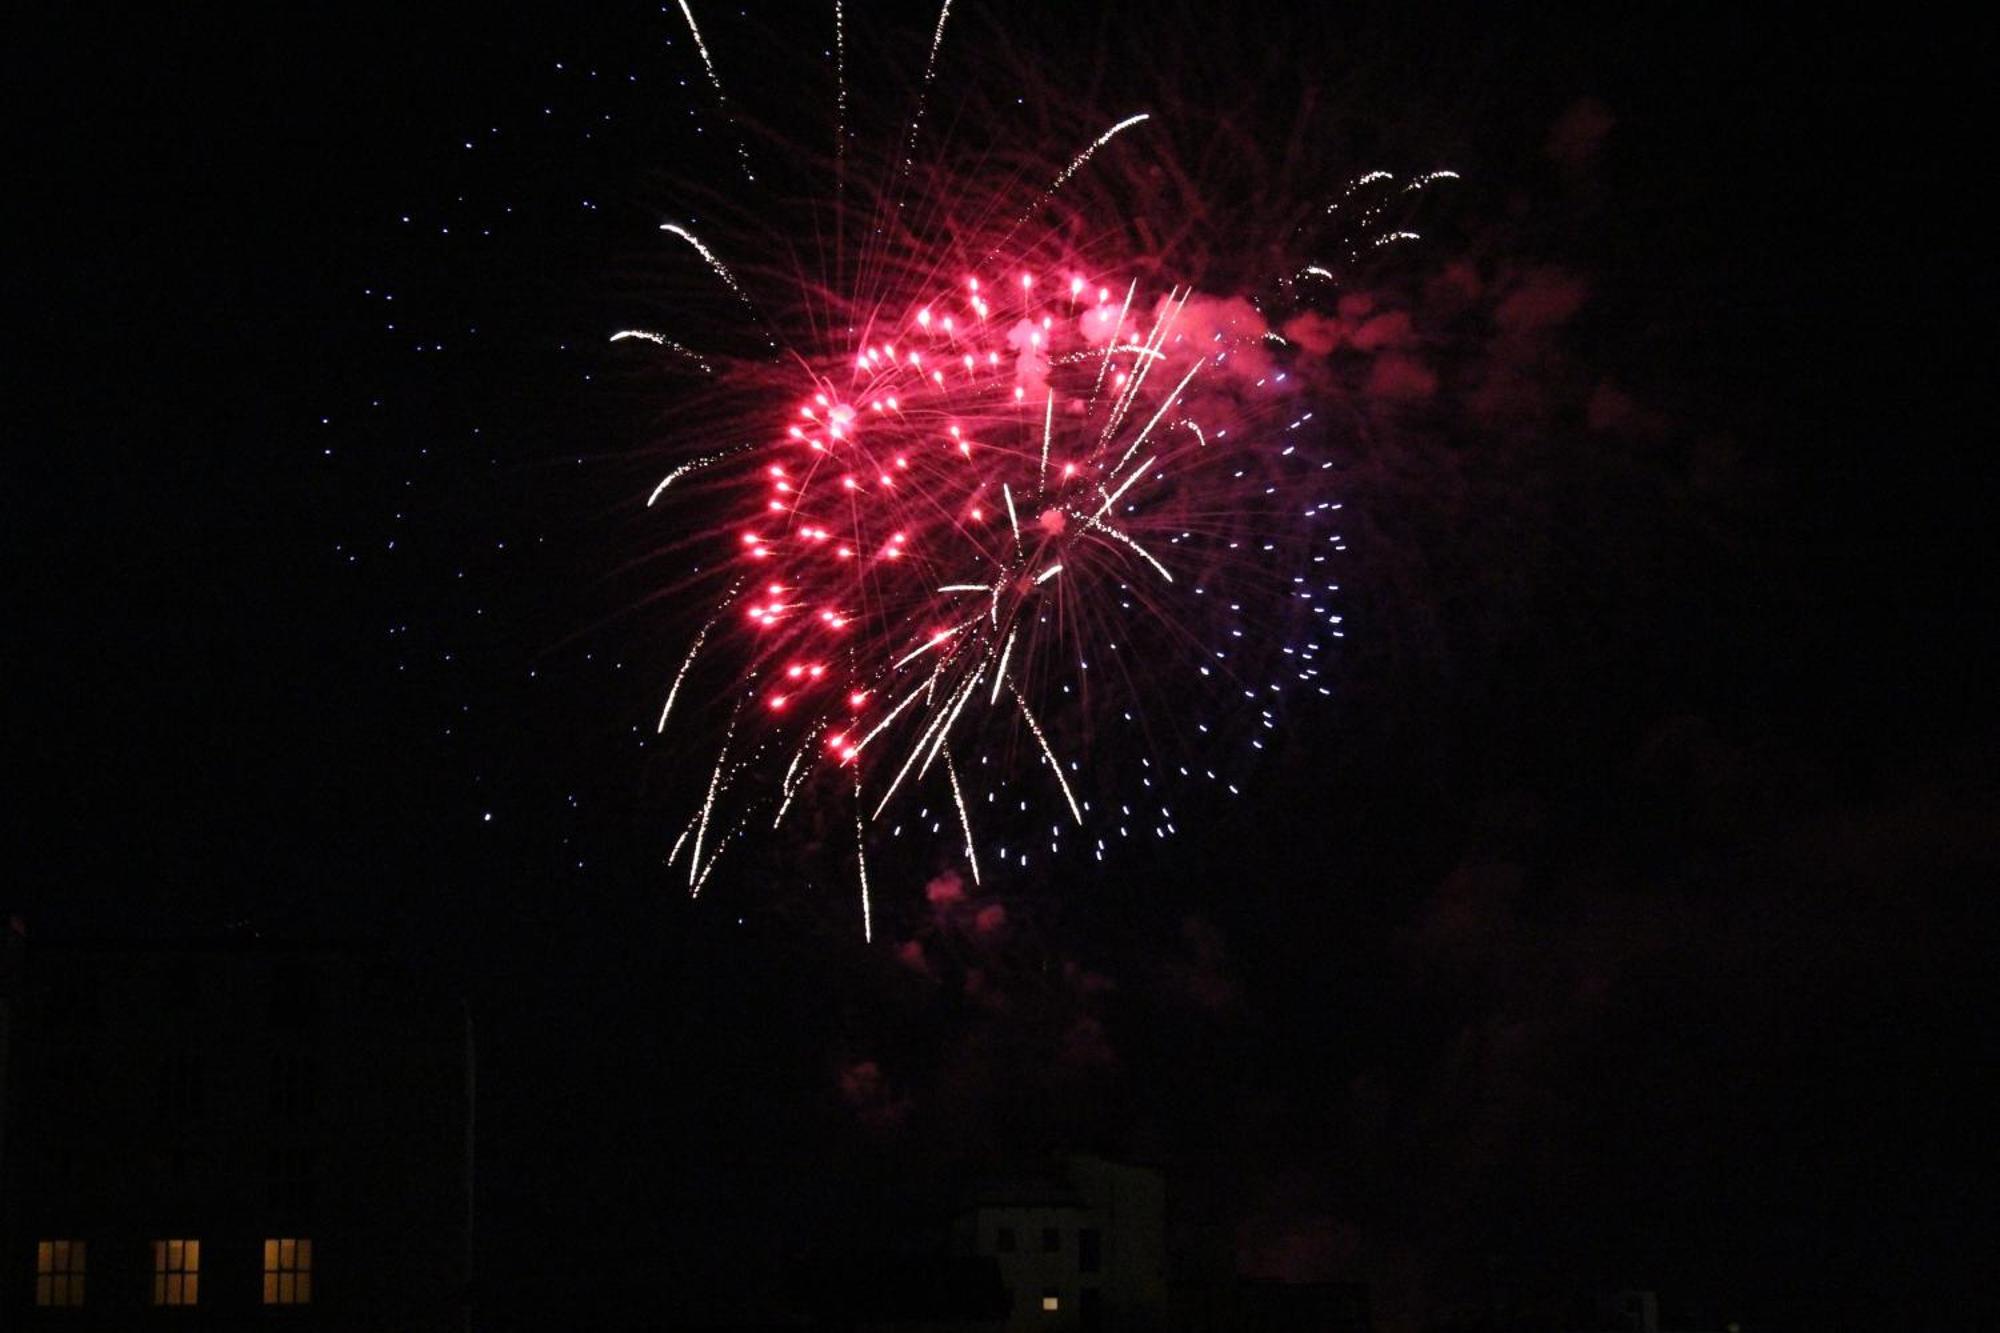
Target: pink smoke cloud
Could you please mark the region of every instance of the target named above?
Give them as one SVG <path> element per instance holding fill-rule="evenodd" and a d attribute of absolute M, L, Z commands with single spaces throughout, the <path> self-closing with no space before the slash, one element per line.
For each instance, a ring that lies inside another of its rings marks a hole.
<path fill-rule="evenodd" d="M 1438 378 L 1434 372 L 1417 360 L 1398 353 L 1389 353 L 1377 358 L 1371 369 L 1366 391 L 1371 397 L 1407 401 L 1431 398 L 1438 386 Z"/>
<path fill-rule="evenodd" d="M 1561 326 L 1574 317 L 1588 298 L 1588 286 L 1581 277 L 1557 268 L 1541 268 L 1529 272 L 1497 306 L 1493 315 L 1494 325 L 1506 334 L 1523 335 Z"/>

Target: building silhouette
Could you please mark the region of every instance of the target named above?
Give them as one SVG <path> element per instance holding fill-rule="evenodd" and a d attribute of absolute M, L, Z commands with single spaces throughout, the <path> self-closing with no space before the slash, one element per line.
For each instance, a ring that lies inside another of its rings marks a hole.
<path fill-rule="evenodd" d="M 0 963 L 0 1327 L 33 1329 L 268 1327 L 271 1318 L 316 1329 L 466 1330 L 470 1321 L 473 1047 L 464 1010 L 363 948 L 269 943 L 246 935 L 196 941 L 34 940 L 14 921 Z"/>
<path fill-rule="evenodd" d="M 1136 1330 L 1162 1327 L 1167 1311 L 1165 1184 L 1161 1174 L 1155 1170 L 1077 1154 L 1063 1160 L 1058 1170 L 1038 1179 L 987 1183 L 975 1189 L 953 1226 L 953 1249 L 958 1254 L 992 1259 L 1012 1300 L 1004 1327 L 1011 1329 L 1079 1329 Z"/>

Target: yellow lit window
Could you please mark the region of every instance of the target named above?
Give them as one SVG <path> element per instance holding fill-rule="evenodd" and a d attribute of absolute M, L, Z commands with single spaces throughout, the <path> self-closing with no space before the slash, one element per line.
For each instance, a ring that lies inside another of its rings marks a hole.
<path fill-rule="evenodd" d="M 196 1239 L 172 1239 L 153 1241 L 153 1281 L 152 1304 L 156 1306 L 191 1306 L 197 1304 L 199 1274 L 200 1242 Z"/>
<path fill-rule="evenodd" d="M 263 1303 L 286 1305 L 311 1303 L 312 1241 L 307 1238 L 271 1238 L 264 1241 L 263 1258 Z"/>
<path fill-rule="evenodd" d="M 1050 1288 L 1045 1290 L 1041 1300 L 1041 1309 L 1045 1312 L 1056 1312 L 1060 1310 L 1060 1296 L 1056 1289 Z"/>
<path fill-rule="evenodd" d="M 35 1304 L 40 1307 L 75 1307 L 84 1305 L 85 1287 L 86 1243 L 82 1240 L 42 1240 L 37 1244 Z"/>

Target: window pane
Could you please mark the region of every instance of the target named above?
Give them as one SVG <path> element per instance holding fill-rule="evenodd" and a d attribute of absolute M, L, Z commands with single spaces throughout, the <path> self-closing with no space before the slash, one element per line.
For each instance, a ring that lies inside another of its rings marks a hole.
<path fill-rule="evenodd" d="M 37 1274 L 45 1274 L 53 1271 L 53 1243 L 48 1241 L 38 1242 L 37 1251 Z"/>
<path fill-rule="evenodd" d="M 199 1269 L 199 1260 L 200 1240 L 190 1240 L 185 1243 L 185 1268 L 191 1274 Z"/>
<path fill-rule="evenodd" d="M 197 1303 L 198 1276 L 190 1272 L 185 1279 L 184 1299 L 183 1304 L 192 1305 Z"/>
<path fill-rule="evenodd" d="M 297 1267 L 302 1270 L 309 1270 L 311 1266 L 312 1250 L 312 1241 L 308 1238 L 302 1238 L 297 1243 Z"/>
<path fill-rule="evenodd" d="M 45 1273 L 36 1277 L 36 1305 L 41 1306 L 47 1306 L 53 1304 L 53 1279 Z"/>
<path fill-rule="evenodd" d="M 309 1304 L 311 1300 L 311 1287 L 312 1279 L 309 1272 L 301 1272 L 297 1279 L 297 1302 L 301 1304 Z"/>
<path fill-rule="evenodd" d="M 83 1306 L 85 1298 L 85 1277 L 79 1272 L 70 1279 L 70 1299 L 69 1303 L 73 1306 Z"/>
<path fill-rule="evenodd" d="M 80 1273 L 84 1270 L 86 1261 L 86 1242 L 81 1240 L 71 1242 L 71 1271 Z"/>
<path fill-rule="evenodd" d="M 157 1272 L 154 1278 L 152 1303 L 157 1306 L 165 1304 L 166 1300 L 165 1291 L 165 1276 Z"/>
<path fill-rule="evenodd" d="M 275 1271 L 278 1266 L 277 1255 L 278 1242 L 273 1239 L 266 1239 L 263 1244 L 263 1266 L 266 1273 Z"/>

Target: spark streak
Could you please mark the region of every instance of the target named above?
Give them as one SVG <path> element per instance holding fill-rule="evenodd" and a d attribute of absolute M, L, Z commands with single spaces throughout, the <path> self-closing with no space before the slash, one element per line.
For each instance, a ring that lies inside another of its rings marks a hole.
<path fill-rule="evenodd" d="M 726 93 L 708 48 L 703 38 L 687 0 L 679 0 L 680 7 L 714 91 L 718 105 L 724 116 L 733 123 Z M 739 133 L 736 144 L 739 163 L 746 179 L 754 183 L 756 178 L 751 169 L 747 151 Z"/>
<path fill-rule="evenodd" d="M 1078 826 L 1083 824 L 1082 812 L 1042 728 L 1018 690 L 1009 687 L 1022 716 L 1027 721 L 1031 730 L 1042 750 Z"/>
<path fill-rule="evenodd" d="M 713 367 L 690 349 L 656 332 L 633 329 L 620 331 L 611 335 L 608 341 L 615 342 L 628 339 L 641 339 L 662 347 L 690 361 L 706 374 L 714 374 Z"/>

